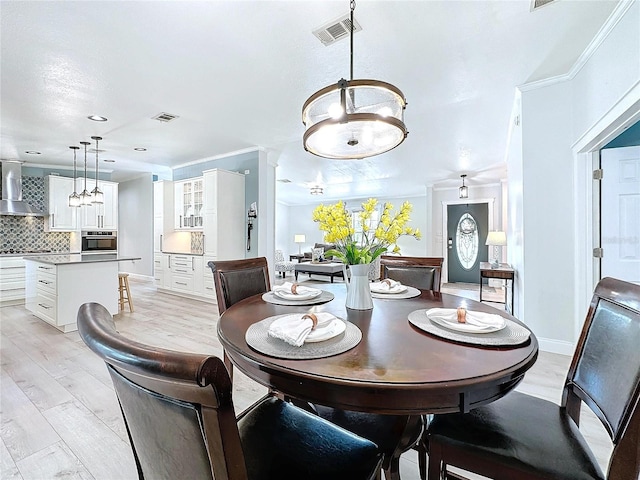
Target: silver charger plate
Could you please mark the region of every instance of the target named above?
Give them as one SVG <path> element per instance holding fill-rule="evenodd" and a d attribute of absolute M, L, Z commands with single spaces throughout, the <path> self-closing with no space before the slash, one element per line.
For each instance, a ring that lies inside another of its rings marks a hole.
<path fill-rule="evenodd" d="M 339 319 L 345 322 L 346 326 L 345 332 L 325 341 L 313 343 L 306 343 L 299 347 L 292 346 L 281 340 L 268 335 L 268 328 L 274 320 L 290 314 L 269 317 L 250 326 L 245 335 L 245 340 L 249 346 L 260 353 L 278 358 L 296 360 L 304 360 L 328 357 L 345 352 L 358 345 L 362 338 L 362 333 L 357 326 L 343 319 Z"/>
<path fill-rule="evenodd" d="M 429 319 L 426 314 L 427 309 L 422 309 L 411 312 L 407 317 L 410 323 L 420 329 L 436 336 L 461 343 L 488 346 L 514 346 L 523 344 L 528 342 L 530 337 L 531 332 L 526 328 L 511 320 L 507 319 L 505 328 L 494 332 L 486 333 L 465 333 L 449 329 L 434 322 Z"/>
<path fill-rule="evenodd" d="M 389 293 L 383 293 L 371 292 L 372 298 L 387 299 L 407 299 L 416 297 L 421 294 L 420 290 L 414 287 L 407 286 L 407 290 L 402 292 L 393 294 Z"/>
<path fill-rule="evenodd" d="M 283 298 L 276 295 L 271 291 L 267 292 L 262 295 L 262 299 L 266 302 L 279 305 L 292 306 L 297 306 L 314 305 L 326 303 L 334 299 L 334 294 L 328 291 L 322 290 L 322 293 L 318 296 L 313 298 L 302 300 L 288 300 Z"/>

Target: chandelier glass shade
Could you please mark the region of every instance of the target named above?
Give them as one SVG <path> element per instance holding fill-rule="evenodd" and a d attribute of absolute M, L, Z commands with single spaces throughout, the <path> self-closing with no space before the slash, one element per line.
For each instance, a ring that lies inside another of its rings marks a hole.
<path fill-rule="evenodd" d="M 76 176 L 77 168 L 77 162 L 76 153 L 79 148 L 78 146 L 70 146 L 69 148 L 73 150 L 73 162 L 74 168 L 73 172 L 74 184 L 73 193 L 69 196 L 68 203 L 69 207 L 81 207 L 81 199 L 77 192 L 77 174 Z"/>
<path fill-rule="evenodd" d="M 302 110 L 302 121 L 305 126 L 303 144 L 306 151 L 322 157 L 334 159 L 361 159 L 387 152 L 402 143 L 408 134 L 404 121 L 404 111 L 406 107 L 406 100 L 402 92 L 395 86 L 383 81 L 367 79 L 353 79 L 353 15 L 356 1 L 351 0 L 351 80 L 343 79 L 316 92 L 304 103 Z"/>
<path fill-rule="evenodd" d="M 462 185 L 459 189 L 459 198 L 464 199 L 468 198 L 468 187 L 464 184 L 465 180 L 466 174 L 462 174 L 464 175 L 461 175 L 462 181 Z"/>
<path fill-rule="evenodd" d="M 91 192 L 91 203 L 96 204 L 104 204 L 104 196 L 103 192 L 99 189 L 98 184 L 98 168 L 99 161 L 98 156 L 99 154 L 98 141 L 103 139 L 101 138 L 103 137 L 95 136 L 90 137 L 96 142 L 95 154 L 96 154 L 95 180 L 95 188 Z"/>
<path fill-rule="evenodd" d="M 83 142 L 85 141 L 79 143 L 84 146 L 84 190 L 80 193 L 81 205 L 86 206 L 91 205 L 91 200 L 92 200 L 90 192 L 87 189 L 87 146 L 90 145 L 90 142 Z"/>

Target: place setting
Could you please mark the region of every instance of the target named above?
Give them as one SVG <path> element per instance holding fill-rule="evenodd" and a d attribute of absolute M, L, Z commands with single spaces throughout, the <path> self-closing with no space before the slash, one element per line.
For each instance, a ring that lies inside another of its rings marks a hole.
<path fill-rule="evenodd" d="M 362 338 L 362 333 L 357 326 L 328 312 L 304 312 L 272 316 L 258 322 L 249 327 L 245 335 L 245 340 L 249 346 L 260 353 L 279 358 L 288 359 L 316 359 L 340 354 L 356 346 Z"/>
<path fill-rule="evenodd" d="M 516 346 L 528 342 L 531 332 L 525 327 L 513 321 L 496 314 L 470 310 L 460 307 L 456 309 L 448 308 L 433 308 L 426 310 L 422 309 L 411 312 L 408 317 L 410 323 L 420 329 L 436 336 L 462 343 L 477 345 L 496 346 Z"/>
<path fill-rule="evenodd" d="M 326 303 L 334 299 L 334 294 L 324 290 L 291 282 L 286 282 L 281 285 L 276 286 L 270 291 L 262 295 L 262 299 L 266 302 L 279 305 L 295 306 L 306 305 L 314 305 Z"/>
<path fill-rule="evenodd" d="M 374 298 L 399 299 L 406 299 L 416 297 L 420 295 L 420 290 L 414 287 L 401 284 L 401 282 L 387 278 L 380 281 L 371 283 L 370 286 L 371 296 Z"/>

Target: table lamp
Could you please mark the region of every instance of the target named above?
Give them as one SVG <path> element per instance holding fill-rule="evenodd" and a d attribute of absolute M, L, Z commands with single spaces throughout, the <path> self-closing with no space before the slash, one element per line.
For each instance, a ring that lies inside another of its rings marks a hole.
<path fill-rule="evenodd" d="M 294 237 L 294 243 L 297 243 L 299 247 L 299 250 L 298 255 L 301 255 L 301 244 L 305 242 L 305 235 L 303 234 L 295 234 Z"/>
<path fill-rule="evenodd" d="M 506 240 L 506 236 L 505 232 L 501 231 L 490 231 L 487 236 L 486 243 L 487 246 L 494 246 L 494 259 L 491 264 L 491 268 L 499 268 L 499 247 L 507 244 Z"/>

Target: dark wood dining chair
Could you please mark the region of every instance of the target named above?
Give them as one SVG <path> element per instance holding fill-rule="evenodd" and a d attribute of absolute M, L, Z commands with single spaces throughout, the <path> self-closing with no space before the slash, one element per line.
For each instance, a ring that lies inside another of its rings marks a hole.
<path fill-rule="evenodd" d="M 265 293 L 271 289 L 267 261 L 265 257 L 222 261 L 208 262 L 208 267 L 212 270 L 218 307 L 219 315 L 222 315 L 227 308 L 244 299 L 260 293 Z M 233 365 L 225 352 L 223 352 L 224 363 L 228 370 L 231 379 L 233 380 Z"/>
<path fill-rule="evenodd" d="M 101 304 L 87 303 L 80 307 L 77 318 L 79 334 L 87 346 L 105 361 L 119 401 L 140 479 L 204 479 L 229 480 L 314 479 L 370 480 L 376 477 L 381 459 L 377 445 L 273 396 L 264 397 L 236 418 L 232 398 L 232 385 L 226 369 L 219 357 L 167 350 L 133 341 L 117 332 L 111 315 Z"/>
<path fill-rule="evenodd" d="M 421 290 L 428 290 L 436 292 L 440 292 L 441 282 L 441 274 L 444 258 L 440 257 L 418 257 L 387 255 L 382 255 L 380 262 L 380 276 L 382 279 L 387 278 L 398 281 L 405 285 L 412 286 Z"/>
<path fill-rule="evenodd" d="M 497 401 L 464 414 L 436 415 L 428 428 L 429 480 L 443 479 L 448 464 L 495 479 L 587 479 L 638 480 L 640 473 L 640 286 L 606 277 L 597 284 L 566 379 L 560 405 L 518 392 L 512 392 Z M 579 428 L 581 403 L 592 410 L 607 431 L 614 447 L 605 477 Z"/>

